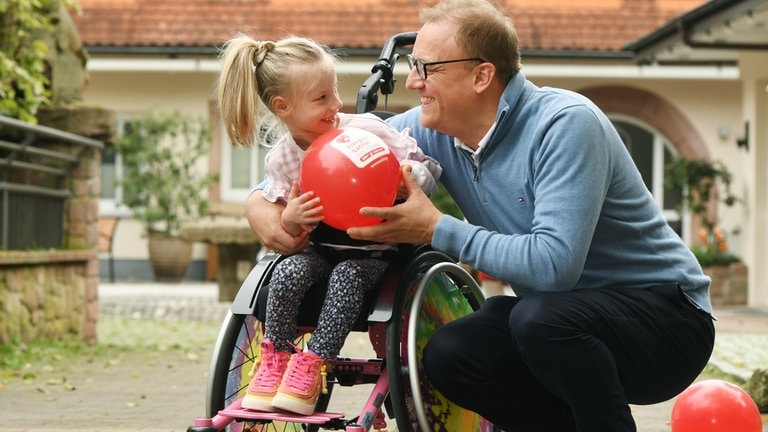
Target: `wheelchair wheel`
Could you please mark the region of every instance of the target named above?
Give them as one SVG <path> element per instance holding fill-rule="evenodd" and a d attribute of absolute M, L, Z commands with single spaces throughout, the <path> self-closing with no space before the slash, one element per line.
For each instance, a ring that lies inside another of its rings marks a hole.
<path fill-rule="evenodd" d="M 390 398 L 395 415 L 398 431 L 403 432 L 431 430 L 486 432 L 499 430 L 477 414 L 459 407 L 449 401 L 430 385 L 423 372 L 421 365 L 421 354 L 430 335 L 439 327 L 453 320 L 479 309 L 485 300 L 474 279 L 461 267 L 444 254 L 434 251 L 428 251 L 417 256 L 404 274 L 395 300 L 393 316 L 387 330 L 387 361 L 390 386 Z"/>
<path fill-rule="evenodd" d="M 253 315 L 234 314 L 230 311 L 224 321 L 219 333 L 212 357 L 209 379 L 206 410 L 209 417 L 213 417 L 222 409 L 228 406 L 237 399 L 245 394 L 250 380 L 249 374 L 254 366 L 262 336 L 262 323 Z M 304 431 L 314 432 L 319 430 L 319 425 L 276 421 L 265 421 L 248 420 L 230 423 L 226 429 L 230 432 L 240 432 L 247 431 L 251 432 Z M 323 410 L 327 408 L 328 402 L 333 389 L 329 382 L 327 395 L 322 395 L 318 402 L 318 409 Z"/>
<path fill-rule="evenodd" d="M 206 412 L 208 416 L 212 417 L 244 393 L 249 382 L 248 375 L 254 364 L 258 353 L 256 349 L 260 341 L 261 327 L 259 322 L 252 316 L 240 315 L 229 312 L 225 318 L 221 328 L 212 354 L 211 367 L 209 371 L 209 381 L 206 400 Z"/>

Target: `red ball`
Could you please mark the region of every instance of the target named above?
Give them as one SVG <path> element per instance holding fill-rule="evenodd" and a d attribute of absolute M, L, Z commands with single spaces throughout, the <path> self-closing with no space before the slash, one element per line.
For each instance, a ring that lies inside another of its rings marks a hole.
<path fill-rule="evenodd" d="M 397 159 L 383 140 L 373 133 L 357 128 L 345 128 L 328 131 L 313 141 L 306 153 L 302 162 L 299 182 L 302 192 L 313 191 L 320 200 L 323 210 L 324 222 L 333 227 L 342 230 L 352 227 L 373 225 L 382 222 L 377 218 L 360 215 L 359 209 L 366 206 L 385 207 L 393 205 L 400 182 L 400 166 Z"/>
<path fill-rule="evenodd" d="M 671 426 L 672 432 L 762 432 L 762 420 L 756 404 L 744 390 L 737 386 L 726 381 L 713 379 L 701 381 L 690 386 L 679 395 L 673 406 L 671 414 Z"/>

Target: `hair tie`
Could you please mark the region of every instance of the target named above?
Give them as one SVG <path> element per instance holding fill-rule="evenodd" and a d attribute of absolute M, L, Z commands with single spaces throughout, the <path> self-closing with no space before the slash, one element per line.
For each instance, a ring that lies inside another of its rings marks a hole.
<path fill-rule="evenodd" d="M 256 43 L 256 47 L 253 59 L 254 66 L 258 67 L 262 64 L 265 59 L 266 55 L 275 47 L 275 43 L 271 41 L 260 41 Z"/>

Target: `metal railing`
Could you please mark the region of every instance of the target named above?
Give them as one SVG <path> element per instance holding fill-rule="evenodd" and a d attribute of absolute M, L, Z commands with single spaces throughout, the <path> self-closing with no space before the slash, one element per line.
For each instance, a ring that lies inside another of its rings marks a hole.
<path fill-rule="evenodd" d="M 0 116 L 0 249 L 7 250 L 49 248 L 60 248 L 62 244 L 66 200 L 72 195 L 66 182 L 88 151 L 103 149 L 104 144 L 100 141 L 44 126 L 30 124 L 8 117 Z"/>

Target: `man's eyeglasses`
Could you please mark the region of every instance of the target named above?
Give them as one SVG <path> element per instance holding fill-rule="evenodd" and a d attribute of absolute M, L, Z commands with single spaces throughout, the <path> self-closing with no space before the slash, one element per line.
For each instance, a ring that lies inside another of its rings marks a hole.
<path fill-rule="evenodd" d="M 412 69 L 415 67 L 418 75 L 422 80 L 426 80 L 428 75 L 427 68 L 429 66 L 461 62 L 474 61 L 483 63 L 487 61 L 481 58 L 469 58 L 449 60 L 442 61 L 426 62 L 414 58 L 411 54 L 407 54 L 406 57 L 409 68 Z"/>

